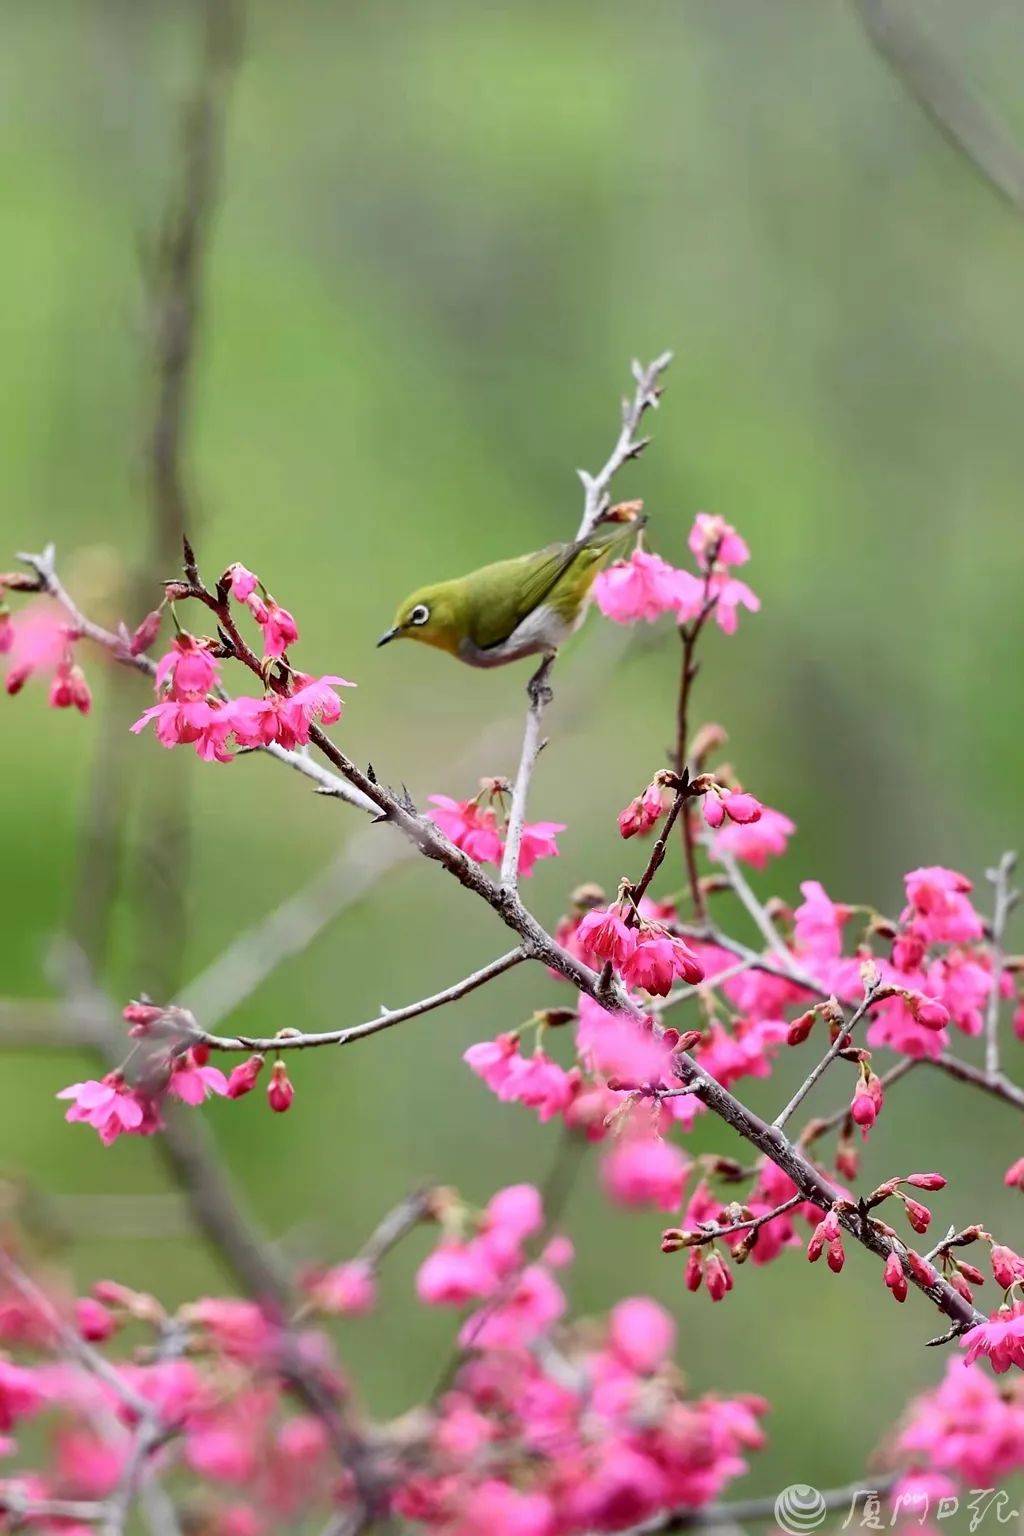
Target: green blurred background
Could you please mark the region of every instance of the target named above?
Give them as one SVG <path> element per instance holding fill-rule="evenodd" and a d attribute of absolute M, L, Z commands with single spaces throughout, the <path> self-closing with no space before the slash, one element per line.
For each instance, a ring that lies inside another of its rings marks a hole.
<path fill-rule="evenodd" d="M 872 52 L 854 14 L 836 0 L 669 0 L 355 5 L 259 0 L 230 110 L 223 195 L 210 255 L 190 454 L 199 559 L 209 574 L 240 558 L 299 616 L 302 665 L 355 678 L 338 739 L 416 796 L 471 791 L 455 766 L 483 723 L 520 718 L 525 668 L 478 675 L 420 648 L 372 649 L 398 598 L 412 586 L 570 534 L 580 514 L 574 467 L 604 461 L 630 356 L 677 351 L 651 451 L 616 487 L 647 501 L 654 548 L 678 561 L 696 508 L 720 511 L 747 535 L 764 612 L 708 643 L 696 711 L 728 725 L 731 755 L 751 788 L 796 820 L 801 834 L 764 893 L 819 876 L 836 897 L 896 909 L 904 869 L 943 861 L 974 876 L 1020 835 L 1020 644 L 1024 226 L 948 147 Z M 197 9 L 130 0 L 59 0 L 0 12 L 0 152 L 7 210 L 0 260 L 5 319 L 0 375 L 5 551 L 56 540 L 67 580 L 116 620 L 118 587 L 151 541 L 141 450 L 153 404 L 140 254 L 174 178 L 178 109 L 194 75 Z M 348 1052 L 295 1061 L 295 1111 L 271 1117 L 261 1097 L 202 1111 L 266 1230 L 303 1257 L 349 1256 L 383 1210 L 424 1177 L 455 1184 L 481 1202 L 497 1185 L 545 1176 L 557 1138 L 525 1111 L 497 1106 L 459 1062 L 464 1047 L 565 996 L 541 973 L 520 971 L 458 1006 Z M 564 1223 L 579 1247 L 570 1300 L 583 1313 L 647 1290 L 679 1315 L 680 1356 L 696 1388 L 749 1389 L 772 1397 L 771 1441 L 746 1489 L 852 1478 L 911 1389 L 937 1379 L 943 1360 L 920 1347 L 936 1323 L 919 1301 L 893 1307 L 874 1261 L 853 1253 L 840 1281 L 793 1258 L 740 1279 L 720 1308 L 682 1292 L 682 1263 L 660 1256 L 658 1214 L 622 1215 L 602 1201 L 588 1160 Z M 362 820 L 265 760 L 211 768 L 142 739 L 129 745 L 128 828 L 140 837 L 152 786 L 171 773 L 190 806 L 186 944 L 158 961 L 137 882 L 121 898 L 104 978 L 118 998 L 191 974 L 328 860 Z M 529 883 L 530 903 L 553 923 L 574 883 L 625 873 L 613 815 L 664 760 L 678 657 L 670 629 L 613 666 L 602 619 L 594 616 L 561 665 L 550 745 L 534 781 L 533 813 L 569 822 L 562 854 Z M 492 917 L 431 868 L 406 863 L 231 1018 L 239 1031 L 333 1027 L 436 989 L 505 947 Z M 105 731 L 105 668 L 90 658 L 98 706 L 88 723 L 45 709 L 38 685 L 3 707 L 0 758 L 4 787 L 3 992 L 47 996 L 47 956 L 73 905 L 84 827 Z M 864 1179 L 936 1165 L 953 1177 L 935 1222 L 980 1218 L 1019 1240 L 1018 1204 L 1001 1190 L 1001 1172 L 1023 1147 L 1011 1114 L 927 1073 L 909 1079 L 866 1150 Z M 51 1094 L 88 1067 L 85 1056 L 8 1053 L 0 1082 L 0 1161 L 56 1194 L 142 1194 L 166 1188 L 152 1147 L 66 1129 Z M 343 1331 L 342 1349 L 371 1404 L 387 1413 L 409 1405 L 433 1382 L 452 1324 L 408 1304 L 421 1238 L 389 1265 L 381 1314 Z M 942 0 L 926 7 L 930 28 L 1024 135 L 1019 83 L 1024 13 L 997 0 Z M 140 1239 L 94 1231 L 65 1250 L 80 1285 L 109 1272 L 177 1299 L 226 1285 L 215 1258 L 187 1235 Z M 803 1054 L 748 1098 L 767 1109 L 809 1063 Z M 702 1127 L 696 1144 L 732 1149 L 728 1132 Z M 515 735 L 486 767 L 513 770 Z M 116 718 L 148 701 L 133 682 Z M 844 1091 L 837 1080 L 814 1103 L 830 1109 Z"/>

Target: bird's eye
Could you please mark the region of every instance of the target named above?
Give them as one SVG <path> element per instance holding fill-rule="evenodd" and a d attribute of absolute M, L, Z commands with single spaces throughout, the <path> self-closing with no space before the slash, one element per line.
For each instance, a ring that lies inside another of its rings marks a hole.
<path fill-rule="evenodd" d="M 418 604 L 412 611 L 409 617 L 409 621 L 412 625 L 419 626 L 424 624 L 428 621 L 430 614 L 429 608 L 424 604 Z"/>

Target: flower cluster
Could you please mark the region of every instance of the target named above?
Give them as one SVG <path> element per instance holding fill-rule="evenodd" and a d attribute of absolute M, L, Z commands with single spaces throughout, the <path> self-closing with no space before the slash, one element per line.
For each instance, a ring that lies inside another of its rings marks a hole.
<path fill-rule="evenodd" d="M 414 1219 L 440 1222 L 441 1236 L 416 1276 L 416 1295 L 427 1307 L 473 1308 L 458 1329 L 458 1365 L 441 1397 L 408 1420 L 351 1429 L 371 1464 L 382 1511 L 442 1536 L 467 1536 L 485 1526 L 497 1536 L 564 1536 L 616 1530 L 669 1510 L 699 1508 L 717 1498 L 763 1442 L 764 1401 L 746 1396 L 687 1398 L 673 1357 L 677 1335 L 673 1318 L 653 1300 L 638 1295 L 618 1302 L 604 1322 L 570 1323 L 554 1272 L 572 1261 L 571 1245 L 546 1231 L 542 1200 L 532 1185 L 503 1188 L 477 1213 L 451 1191 L 429 1191 Z M 0 1359 L 0 1432 L 11 1455 L 22 1424 L 37 1423 L 50 1447 L 46 1472 L 11 1472 L 0 1484 L 0 1504 L 22 1507 L 29 1528 L 51 1529 L 42 1511 L 53 1501 L 112 1501 L 138 1455 L 144 1407 L 161 1454 L 140 1464 L 143 1481 L 173 1477 L 176 1488 L 202 1485 L 203 1529 L 215 1536 L 265 1536 L 350 1510 L 358 1491 L 350 1465 L 337 1466 L 332 1416 L 349 1412 L 354 1388 L 344 1380 L 323 1321 L 336 1317 L 365 1318 L 375 1311 L 377 1257 L 357 1257 L 333 1268 L 307 1271 L 293 1318 L 243 1299 L 204 1297 L 168 1314 L 155 1297 L 106 1280 L 78 1300 L 25 1287 L 0 1295 L 0 1339 L 24 1360 Z M 105 1358 L 63 1350 L 61 1330 L 73 1329 Z M 291 1385 L 296 1378 L 312 1384 L 297 1405 Z"/>
<path fill-rule="evenodd" d="M 440 793 L 429 796 L 430 811 L 426 814 L 445 834 L 453 844 L 478 863 L 500 866 L 505 847 L 510 790 L 507 780 L 498 778 L 483 778 L 476 798 L 461 801 Z M 558 855 L 557 836 L 567 828 L 563 823 L 549 821 L 523 822 L 518 860 L 518 873 L 526 878 L 531 875 L 537 862 Z"/>
<path fill-rule="evenodd" d="M 749 551 L 743 539 L 722 518 L 700 513 L 688 538 L 700 574 L 674 567 L 639 544 L 627 560 L 617 562 L 598 575 L 594 585 L 594 599 L 604 615 L 618 623 L 652 622 L 669 613 L 678 625 L 687 625 L 712 612 L 723 633 L 733 634 L 737 629 L 739 608 L 757 613 L 761 602 L 748 585 L 731 574 L 731 568 L 749 560 Z"/>

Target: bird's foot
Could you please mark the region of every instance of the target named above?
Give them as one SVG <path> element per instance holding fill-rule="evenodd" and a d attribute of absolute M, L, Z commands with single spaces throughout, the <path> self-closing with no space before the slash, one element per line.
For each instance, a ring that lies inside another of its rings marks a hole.
<path fill-rule="evenodd" d="M 547 680 L 555 658 L 555 652 L 546 655 L 540 665 L 527 684 L 527 691 L 530 702 L 534 709 L 539 709 L 550 704 L 553 698 L 553 691 Z"/>

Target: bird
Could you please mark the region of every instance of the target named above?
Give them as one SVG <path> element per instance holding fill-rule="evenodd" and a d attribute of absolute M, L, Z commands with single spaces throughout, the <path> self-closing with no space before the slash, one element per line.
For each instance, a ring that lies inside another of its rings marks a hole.
<path fill-rule="evenodd" d="M 572 542 L 557 543 L 530 554 L 490 564 L 461 577 L 416 589 L 400 604 L 391 627 L 377 641 L 378 648 L 402 637 L 445 651 L 469 666 L 487 668 L 502 666 L 528 656 L 552 654 L 584 621 L 596 575 L 611 558 L 623 551 L 645 521 L 638 501 L 609 508 L 584 536 Z"/>

